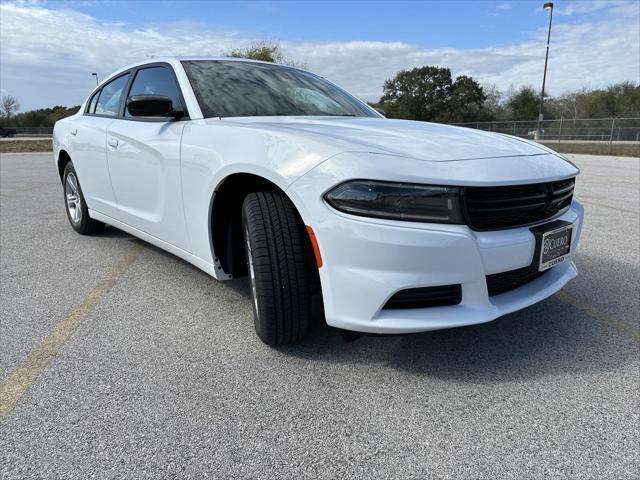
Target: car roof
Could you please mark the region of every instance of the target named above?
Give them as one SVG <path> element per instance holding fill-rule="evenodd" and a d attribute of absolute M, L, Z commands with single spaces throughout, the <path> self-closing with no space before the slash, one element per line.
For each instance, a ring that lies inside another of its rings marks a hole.
<path fill-rule="evenodd" d="M 168 63 L 175 66 L 183 61 L 201 61 L 205 60 L 214 61 L 230 61 L 248 63 L 256 63 L 280 66 L 286 68 L 291 68 L 299 70 L 304 70 L 299 68 L 287 65 L 251 59 L 219 56 L 162 56 L 158 57 L 152 57 L 129 64 L 115 71 L 106 77 L 100 84 L 101 85 L 105 83 L 112 78 L 127 70 L 149 64 L 160 63 Z"/>

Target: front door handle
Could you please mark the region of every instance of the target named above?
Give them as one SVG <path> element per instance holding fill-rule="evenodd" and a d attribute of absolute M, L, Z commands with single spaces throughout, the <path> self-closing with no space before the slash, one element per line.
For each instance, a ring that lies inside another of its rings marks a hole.
<path fill-rule="evenodd" d="M 117 148 L 118 146 L 118 141 L 116 138 L 110 137 L 108 141 L 109 146 L 113 148 Z"/>

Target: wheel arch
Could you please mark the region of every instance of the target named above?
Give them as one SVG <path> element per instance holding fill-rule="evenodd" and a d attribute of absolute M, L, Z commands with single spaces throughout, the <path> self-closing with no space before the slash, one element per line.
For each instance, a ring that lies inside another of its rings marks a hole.
<path fill-rule="evenodd" d="M 209 237 L 211 250 L 216 269 L 220 270 L 229 278 L 241 277 L 246 275 L 246 259 L 244 247 L 244 234 L 242 230 L 242 204 L 248 194 L 260 191 L 278 191 L 288 198 L 294 205 L 300 219 L 304 223 L 302 212 L 295 200 L 286 193 L 286 189 L 279 185 L 275 181 L 259 174 L 246 171 L 231 173 L 222 179 L 217 185 L 211 197 L 209 209 Z"/>
<path fill-rule="evenodd" d="M 57 167 L 59 175 L 61 182 L 63 181 L 63 175 L 67 164 L 71 162 L 71 157 L 65 149 L 61 149 L 58 154 L 57 159 Z"/>

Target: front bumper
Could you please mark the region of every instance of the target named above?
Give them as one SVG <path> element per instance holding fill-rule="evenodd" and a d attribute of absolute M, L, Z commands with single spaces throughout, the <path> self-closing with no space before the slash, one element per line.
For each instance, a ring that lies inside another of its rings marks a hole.
<path fill-rule="evenodd" d="M 329 325 L 348 330 L 373 333 L 409 333 L 456 327 L 487 322 L 540 301 L 555 293 L 578 274 L 573 261 L 565 261 L 537 279 L 512 291 L 490 297 L 487 291 L 486 276 L 532 265 L 536 239 L 528 227 L 489 232 L 476 232 L 463 225 L 421 224 L 406 222 L 393 222 L 355 217 L 334 211 L 314 226 L 325 265 L 320 270 L 326 320 Z M 390 297 L 401 289 L 462 284 L 462 302 L 453 306 L 395 310 L 382 308 Z M 575 198 L 570 209 L 558 219 L 576 223 L 571 246 L 572 258 L 577 248 L 581 234 L 584 212 L 582 205 Z"/>

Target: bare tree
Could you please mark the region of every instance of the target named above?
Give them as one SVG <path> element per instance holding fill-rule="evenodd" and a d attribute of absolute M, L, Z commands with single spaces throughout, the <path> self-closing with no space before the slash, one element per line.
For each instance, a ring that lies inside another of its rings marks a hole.
<path fill-rule="evenodd" d="M 14 97 L 10 95 L 7 95 L 2 97 L 0 104 L 0 114 L 6 118 L 10 118 L 20 107 L 18 100 Z"/>

